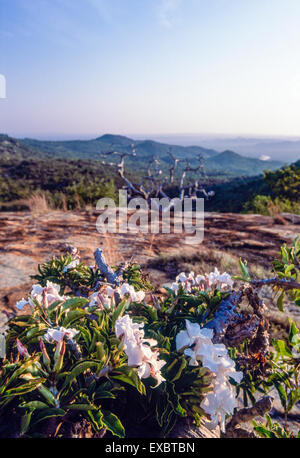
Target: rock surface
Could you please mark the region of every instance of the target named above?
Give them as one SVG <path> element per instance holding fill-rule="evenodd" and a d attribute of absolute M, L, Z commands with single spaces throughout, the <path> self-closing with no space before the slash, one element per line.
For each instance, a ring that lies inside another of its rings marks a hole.
<path fill-rule="evenodd" d="M 268 267 L 278 252 L 283 242 L 290 243 L 300 232 L 300 226 L 289 222 L 283 225 L 276 224 L 271 216 L 206 213 L 204 226 L 205 230 L 203 242 L 191 246 L 182 234 L 118 234 L 101 234 L 97 232 L 96 223 L 99 212 L 93 211 L 77 211 L 71 212 L 53 211 L 45 214 L 34 215 L 29 212 L 9 212 L 0 214 L 0 306 L 13 310 L 15 302 L 28 292 L 32 283 L 30 276 L 37 273 L 37 265 L 54 256 L 61 254 L 66 244 L 70 244 L 80 249 L 81 260 L 94 265 L 93 253 L 96 247 L 103 247 L 108 262 L 112 264 L 131 259 L 143 265 L 162 254 L 175 255 L 181 253 L 193 255 L 216 249 L 221 255 L 229 254 L 237 258 L 241 257 L 256 265 Z M 152 269 L 150 273 L 154 279 L 172 280 L 172 272 L 168 277 Z"/>

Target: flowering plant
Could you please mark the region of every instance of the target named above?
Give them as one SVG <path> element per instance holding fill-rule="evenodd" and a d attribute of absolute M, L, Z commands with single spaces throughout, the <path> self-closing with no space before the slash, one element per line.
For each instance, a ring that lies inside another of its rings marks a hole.
<path fill-rule="evenodd" d="M 245 405 L 248 420 L 256 409 L 258 397 L 276 389 L 287 414 L 300 397 L 298 382 L 300 337 L 295 323 L 291 322 L 288 342 L 276 341 L 271 352 L 265 308 L 258 294 L 257 280 L 251 280 L 246 264 L 240 261 L 242 276 L 237 280 L 243 283 L 236 287 L 236 280 L 227 273 L 221 273 L 216 269 L 209 274 L 180 273 L 171 287 L 165 286 L 163 293 L 157 294 L 137 265 L 125 265 L 112 268 L 108 266 L 100 249 L 95 252 L 96 266 L 87 266 L 81 263 L 77 249 L 69 249 L 69 254 L 51 260 L 41 266 L 29 296 L 17 302 L 16 307 L 21 314 L 11 317 L 4 327 L 6 335 L 6 356 L 0 363 L 0 436 L 29 437 L 67 437 L 115 435 L 120 437 L 141 436 L 167 436 L 182 421 L 188 420 L 197 427 L 205 423 L 206 427 L 213 429 L 220 427 L 222 434 L 246 434 L 238 423 L 239 413 L 238 406 Z M 295 260 L 299 254 L 299 243 L 295 241 L 293 250 L 274 265 L 275 278 L 272 284 L 277 295 L 283 292 L 298 301 L 298 273 Z M 243 299 L 251 306 L 251 312 L 243 315 L 238 308 Z M 254 423 L 255 430 L 262 435 L 269 427 Z M 260 412 L 266 412 L 270 407 L 268 398 Z"/>

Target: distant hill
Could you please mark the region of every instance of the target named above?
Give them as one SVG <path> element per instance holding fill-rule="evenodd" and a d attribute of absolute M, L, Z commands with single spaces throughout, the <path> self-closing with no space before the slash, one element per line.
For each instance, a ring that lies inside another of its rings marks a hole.
<path fill-rule="evenodd" d="M 171 149 L 174 154 L 180 158 L 187 157 L 192 158 L 201 153 L 205 157 L 209 157 L 217 154 L 217 152 L 211 149 L 204 148 L 197 146 L 191 146 L 187 147 L 162 143 L 149 140 L 141 140 L 137 141 L 128 137 L 117 135 L 106 134 L 95 139 L 87 140 L 50 141 L 37 140 L 26 138 L 19 141 L 30 147 L 35 148 L 56 156 L 77 158 L 84 159 L 98 159 L 100 151 L 109 151 L 112 147 L 117 151 L 131 151 L 131 146 L 134 144 L 140 158 L 148 157 L 154 154 L 160 157 L 166 155 Z"/>
<path fill-rule="evenodd" d="M 2 161 L 11 159 L 20 160 L 31 158 L 46 158 L 47 156 L 42 152 L 34 149 L 20 141 L 7 135 L 0 134 L 0 158 Z"/>
<path fill-rule="evenodd" d="M 258 159 L 245 157 L 238 154 L 232 151 L 228 150 L 209 158 L 205 162 L 206 168 L 211 171 L 223 169 L 224 170 L 230 170 L 233 174 L 252 175 L 258 175 L 262 173 L 262 171 L 267 169 L 276 170 L 282 166 L 282 162 L 278 161 L 263 161 Z"/>
<path fill-rule="evenodd" d="M 258 175 L 267 169 L 275 170 L 284 164 L 278 161 L 264 161 L 257 159 L 244 157 L 232 151 L 226 151 L 219 153 L 215 150 L 198 146 L 181 146 L 158 142 L 149 139 L 137 141 L 125 136 L 106 134 L 97 138 L 89 140 L 47 141 L 27 138 L 23 139 L 15 139 L 4 135 L 0 135 L 0 157 L 5 158 L 21 159 L 28 158 L 62 158 L 72 160 L 101 160 L 100 153 L 113 149 L 122 152 L 130 152 L 134 143 L 138 157 L 127 159 L 127 167 L 134 172 L 145 168 L 150 158 L 155 154 L 160 161 L 161 167 L 164 173 L 168 171 L 171 159 L 167 152 L 171 151 L 179 159 L 188 158 L 194 167 L 197 163 L 196 157 L 202 155 L 205 169 L 209 173 L 227 175 L 232 177 L 241 175 L 250 176 Z"/>
<path fill-rule="evenodd" d="M 200 144 L 202 147 L 211 148 L 219 152 L 226 150 L 231 150 L 248 157 L 258 158 L 262 155 L 267 155 L 273 160 L 283 161 L 289 163 L 293 162 L 300 157 L 300 138 L 292 138 L 288 139 L 264 137 L 230 137 L 195 135 L 181 135 L 180 134 L 173 136 L 156 136 L 154 139 L 158 141 L 162 141 L 168 143 L 174 143 L 182 145 Z"/>

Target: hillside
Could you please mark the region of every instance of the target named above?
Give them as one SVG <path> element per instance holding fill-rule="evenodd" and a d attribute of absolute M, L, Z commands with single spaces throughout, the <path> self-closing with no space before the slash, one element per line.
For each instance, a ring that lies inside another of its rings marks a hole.
<path fill-rule="evenodd" d="M 26 159 L 34 157 L 35 158 L 39 158 L 41 159 L 49 156 L 45 153 L 34 149 L 30 146 L 23 143 L 23 142 L 16 139 L 8 136 L 9 135 L 0 134 L 0 158 L 2 161 L 9 160 L 13 159 L 18 160 Z"/>
<path fill-rule="evenodd" d="M 196 146 L 185 147 L 157 142 L 150 140 L 142 140 L 138 141 L 124 136 L 116 135 L 106 134 L 95 139 L 87 140 L 52 141 L 45 141 L 25 138 L 19 141 L 26 145 L 54 155 L 60 155 L 65 157 L 72 156 L 72 158 L 78 157 L 78 153 L 85 155 L 89 159 L 98 158 L 101 151 L 109 151 L 112 147 L 118 151 L 131 151 L 131 145 L 135 144 L 138 155 L 142 158 L 148 157 L 155 154 L 161 157 L 167 154 L 170 150 L 180 158 L 187 157 L 193 158 L 195 154 L 202 154 L 205 158 L 217 154 L 217 151 Z"/>
<path fill-rule="evenodd" d="M 143 167 L 145 168 L 150 158 L 155 155 L 159 158 L 161 167 L 164 173 L 166 173 L 172 160 L 168 154 L 170 150 L 179 159 L 188 158 L 193 166 L 197 165 L 196 157 L 201 154 L 206 171 L 213 174 L 218 173 L 224 174 L 232 177 L 241 175 L 250 176 L 261 174 L 264 170 L 269 169 L 274 170 L 280 167 L 282 163 L 278 161 L 264 161 L 245 157 L 231 151 L 226 151 L 218 154 L 215 150 L 204 148 L 200 146 L 180 146 L 157 142 L 150 140 L 136 140 L 123 136 L 106 134 L 95 139 L 89 140 L 47 141 L 31 139 L 26 138 L 18 140 L 6 136 L 0 137 L 0 154 L 5 154 L 7 158 L 21 158 L 36 157 L 41 158 L 44 154 L 48 157 L 59 158 L 89 160 L 99 160 L 101 152 L 110 151 L 112 147 L 115 151 L 126 152 L 130 152 L 134 143 L 139 160 L 131 158 L 127 159 L 128 168 L 134 171 L 139 170 Z M 17 142 L 19 150 L 24 148 L 24 155 L 20 152 L 16 155 L 15 149 L 10 146 Z"/>
<path fill-rule="evenodd" d="M 232 151 L 228 150 L 207 159 L 205 162 L 207 169 L 211 171 L 216 170 L 216 171 L 221 169 L 230 170 L 233 174 L 254 175 L 259 175 L 264 170 L 269 169 L 274 170 L 280 167 L 282 163 L 278 161 L 263 161 L 258 159 L 245 157 L 238 154 Z"/>
<path fill-rule="evenodd" d="M 99 155 L 95 155 L 95 160 L 91 159 L 89 153 L 85 154 L 76 153 L 78 157 L 73 158 L 73 153 L 68 154 L 62 150 L 53 152 L 39 150 L 34 143 L 31 147 L 18 140 L 2 135 L 0 139 L 0 210 L 18 210 L 28 208 L 24 200 L 36 192 L 45 192 L 50 205 L 55 207 L 72 209 L 89 205 L 95 206 L 97 200 L 105 195 L 115 196 L 124 183 L 118 175 L 115 167 L 101 164 Z M 269 162 L 244 157 L 231 151 L 225 151 L 217 155 L 210 152 L 211 156 L 205 160 L 206 177 L 201 177 L 201 181 L 207 190 L 215 190 L 215 197 L 206 202 L 206 211 L 235 212 L 245 211 L 245 203 L 253 200 L 257 194 L 275 197 L 282 195 L 293 201 L 297 200 L 295 196 L 284 193 L 282 189 L 277 189 L 278 184 L 271 185 L 266 182 L 262 175 L 262 167 L 271 166 Z M 126 175 L 136 184 L 142 177 L 149 158 L 154 150 L 161 158 L 161 167 L 168 171 L 170 157 L 165 155 L 167 145 L 146 140 L 138 145 L 146 156 L 139 153 L 139 160 L 133 158 L 126 163 Z M 122 148 L 130 148 L 133 140 L 127 137 L 117 136 L 116 140 Z M 273 164 L 278 171 L 276 180 L 281 180 L 283 187 L 290 169 L 282 173 L 278 168 L 280 163 Z M 116 136 L 106 135 L 95 140 L 110 147 Z M 175 197 L 178 193 L 178 189 L 174 186 L 168 186 L 168 195 Z M 94 141 L 74 142 L 80 150 L 79 142 L 86 147 Z M 297 181 L 289 179 L 291 188 L 297 190 Z M 188 150 L 198 152 L 200 147 L 189 147 Z M 299 161 L 290 167 L 299 169 Z M 58 148 L 57 142 L 46 142 L 53 143 Z M 293 211 L 291 208 L 283 211 Z M 276 191 L 271 190 L 275 185 Z"/>

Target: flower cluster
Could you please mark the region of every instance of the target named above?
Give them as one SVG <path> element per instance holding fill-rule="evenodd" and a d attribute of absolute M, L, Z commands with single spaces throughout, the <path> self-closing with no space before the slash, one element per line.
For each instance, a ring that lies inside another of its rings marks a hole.
<path fill-rule="evenodd" d="M 125 353 L 127 354 L 128 360 L 128 366 L 133 366 L 138 368 L 138 374 L 141 379 L 144 378 L 153 377 L 157 382 L 157 387 L 161 382 L 165 381 L 161 374 L 161 369 L 167 362 L 158 359 L 159 355 L 159 351 L 156 349 L 154 351 L 150 348 L 157 345 L 157 341 L 153 339 L 145 339 L 144 336 L 143 324 L 133 322 L 129 315 L 125 315 L 116 321 L 115 330 L 117 338 L 122 338 Z"/>
<path fill-rule="evenodd" d="M 144 298 L 146 294 L 142 291 L 135 291 L 134 287 L 128 283 L 124 283 L 119 287 L 115 288 L 115 289 L 108 285 L 104 285 L 99 291 L 92 294 L 90 298 L 90 306 L 97 306 L 101 309 L 110 309 L 116 305 L 116 294 L 121 298 L 121 300 L 128 297 L 131 302 L 141 302 Z"/>
<path fill-rule="evenodd" d="M 225 431 L 225 420 L 226 414 L 232 414 L 237 405 L 235 391 L 229 381 L 231 377 L 235 382 L 240 383 L 243 377 L 243 373 L 235 371 L 235 363 L 229 356 L 225 345 L 221 344 L 215 344 L 212 342 L 213 334 L 213 330 L 204 328 L 200 328 L 200 325 L 186 320 L 186 331 L 180 331 L 176 337 L 176 344 L 177 352 L 185 347 L 184 354 L 191 358 L 189 364 L 193 366 L 198 366 L 200 360 L 201 364 L 215 374 L 212 393 L 209 393 L 201 403 L 200 407 L 211 416 L 210 428 L 215 428 L 220 422 L 221 430 Z"/>
<path fill-rule="evenodd" d="M 27 300 L 23 298 L 16 303 L 16 309 L 23 311 L 25 306 L 29 304 L 32 307 L 34 307 L 33 299 L 47 307 L 49 305 L 56 301 L 63 301 L 67 299 L 67 296 L 62 296 L 59 294 L 60 290 L 60 285 L 47 281 L 45 288 L 38 284 L 33 285 L 29 298 Z"/>
<path fill-rule="evenodd" d="M 180 284 L 186 292 L 192 292 L 193 289 L 200 290 L 200 291 L 217 289 L 222 290 L 228 288 L 232 288 L 233 284 L 232 278 L 229 274 L 225 272 L 221 274 L 216 267 L 213 272 L 204 275 L 197 275 L 195 276 L 194 272 L 191 272 L 187 275 L 183 272 L 179 274 L 176 278 L 176 282 L 172 283 L 172 288 L 177 294 Z"/>

